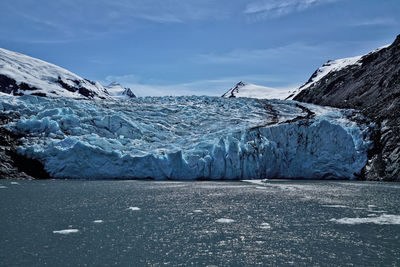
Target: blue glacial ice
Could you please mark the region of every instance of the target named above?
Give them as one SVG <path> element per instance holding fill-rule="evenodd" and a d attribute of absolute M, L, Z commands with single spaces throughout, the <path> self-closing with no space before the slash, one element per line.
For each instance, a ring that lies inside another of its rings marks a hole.
<path fill-rule="evenodd" d="M 6 126 L 21 137 L 18 153 L 42 162 L 51 176 L 55 178 L 123 179 L 136 178 L 171 179 L 247 179 L 274 178 L 355 178 L 367 163 L 367 151 L 371 146 L 367 125 L 354 123 L 349 117 L 354 116 L 356 111 L 335 109 L 290 101 L 249 99 L 243 98 L 229 99 L 213 97 L 151 97 L 132 99 L 128 101 L 52 99 L 30 96 L 17 97 L 0 96 L 0 109 L 4 113 L 13 113 L 19 117 Z"/>

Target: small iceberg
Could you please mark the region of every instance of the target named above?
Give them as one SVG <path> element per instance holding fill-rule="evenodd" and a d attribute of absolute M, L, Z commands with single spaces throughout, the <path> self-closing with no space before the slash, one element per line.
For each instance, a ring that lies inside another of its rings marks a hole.
<path fill-rule="evenodd" d="M 260 227 L 262 229 L 271 229 L 271 225 L 268 223 L 265 222 L 261 224 Z"/>
<path fill-rule="evenodd" d="M 142 210 L 138 207 L 129 207 L 128 210 L 135 211 L 137 211 Z"/>
<path fill-rule="evenodd" d="M 347 224 L 351 225 L 362 224 L 368 224 L 389 225 L 400 225 L 400 216 L 398 215 L 388 215 L 384 214 L 378 217 L 350 218 L 332 219 L 329 221 L 334 222 L 341 224 Z"/>
<path fill-rule="evenodd" d="M 199 210 L 195 210 L 192 212 L 197 213 L 202 213 L 204 211 L 197 209 Z"/>
<path fill-rule="evenodd" d="M 77 229 L 66 229 L 62 230 L 56 230 L 52 232 L 55 234 L 61 234 L 65 235 L 74 233 L 78 233 L 80 231 Z"/>
<path fill-rule="evenodd" d="M 218 223 L 231 223 L 235 222 L 235 220 L 227 218 L 221 218 L 215 221 Z"/>
<path fill-rule="evenodd" d="M 350 208 L 348 206 L 336 204 L 331 204 L 329 205 L 323 205 L 324 207 L 335 208 Z"/>
<path fill-rule="evenodd" d="M 101 220 L 94 220 L 93 223 L 103 223 L 105 221 Z"/>

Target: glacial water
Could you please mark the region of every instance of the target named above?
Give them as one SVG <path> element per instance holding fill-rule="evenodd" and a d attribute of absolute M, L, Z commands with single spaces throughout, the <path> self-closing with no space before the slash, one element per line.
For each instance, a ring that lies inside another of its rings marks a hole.
<path fill-rule="evenodd" d="M 264 184 L 255 184 L 244 182 L 182 182 L 160 181 L 127 181 L 43 180 L 36 181 L 0 180 L 0 266 L 101 266 L 105 265 L 140 266 L 242 266 L 246 265 L 341 266 L 351 265 L 366 266 L 400 266 L 400 184 L 384 183 L 329 181 L 270 181 Z"/>

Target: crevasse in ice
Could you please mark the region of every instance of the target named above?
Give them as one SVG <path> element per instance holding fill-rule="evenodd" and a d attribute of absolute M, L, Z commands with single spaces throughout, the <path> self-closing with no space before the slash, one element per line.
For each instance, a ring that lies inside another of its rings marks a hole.
<path fill-rule="evenodd" d="M 129 101 L 53 99 L 30 96 L 17 97 L 0 96 L 0 110 L 16 114 L 18 118 L 7 125 L 14 132 L 23 136 L 18 152 L 28 157 L 40 160 L 52 177 L 59 178 L 119 179 L 138 178 L 171 179 L 244 179 L 269 178 L 355 178 L 367 162 L 367 150 L 371 146 L 366 125 L 359 125 L 348 118 L 356 112 L 287 101 L 249 99 L 245 98 L 229 99 L 213 97 L 150 97 L 133 99 Z"/>

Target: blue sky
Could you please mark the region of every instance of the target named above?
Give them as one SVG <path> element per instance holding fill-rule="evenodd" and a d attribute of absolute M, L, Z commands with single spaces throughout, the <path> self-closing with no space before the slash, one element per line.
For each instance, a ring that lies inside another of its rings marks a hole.
<path fill-rule="evenodd" d="M 27 54 L 64 67 L 83 77 L 105 83 L 116 81 L 130 87 L 139 95 L 172 95 L 195 94 L 220 95 L 240 80 L 267 86 L 285 89 L 295 87 L 306 81 L 315 69 L 328 60 L 360 55 L 383 45 L 391 43 L 400 32 L 400 0 L 211 0 L 0 0 L 0 47 Z"/>

